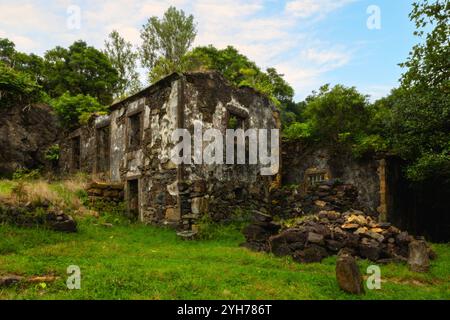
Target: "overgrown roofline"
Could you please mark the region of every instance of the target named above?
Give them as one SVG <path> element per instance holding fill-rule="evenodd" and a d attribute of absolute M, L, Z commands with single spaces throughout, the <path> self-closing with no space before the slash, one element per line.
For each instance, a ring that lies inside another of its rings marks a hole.
<path fill-rule="evenodd" d="M 216 76 L 222 80 L 227 86 L 240 90 L 248 90 L 255 94 L 267 99 L 269 103 L 275 111 L 279 111 L 273 104 L 270 99 L 266 94 L 262 93 L 251 87 L 247 86 L 238 87 L 233 84 L 226 79 L 220 72 L 216 71 L 203 71 L 201 72 L 193 72 L 179 73 L 175 72 L 148 86 L 140 91 L 121 100 L 113 103 L 109 108 L 111 112 L 118 109 L 122 106 L 125 106 L 129 102 L 140 98 L 148 95 L 156 91 L 169 86 L 172 82 L 177 80 L 184 76 L 194 75 L 209 74 Z"/>

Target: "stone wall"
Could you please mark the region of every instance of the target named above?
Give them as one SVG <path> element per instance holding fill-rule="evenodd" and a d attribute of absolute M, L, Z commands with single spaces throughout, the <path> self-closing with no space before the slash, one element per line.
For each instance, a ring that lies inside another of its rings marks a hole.
<path fill-rule="evenodd" d="M 282 179 L 283 185 L 289 185 L 293 184 L 302 186 L 301 190 L 305 191 L 310 182 L 308 177 L 318 177 L 324 180 L 337 180 L 343 183 L 353 185 L 358 192 L 358 197 L 359 207 L 368 213 L 374 215 L 379 213 L 380 209 L 381 190 L 380 187 L 380 160 L 373 158 L 361 159 L 357 160 L 351 154 L 340 151 L 336 151 L 332 148 L 318 145 L 306 145 L 300 142 L 292 141 L 283 141 L 282 146 Z"/>
<path fill-rule="evenodd" d="M 261 165 L 194 165 L 183 165 L 182 170 L 183 181 L 186 185 L 184 200 L 187 204 L 186 212 L 190 211 L 195 214 L 200 214 L 208 212 L 215 221 L 227 220 L 236 209 L 248 210 L 252 209 L 267 208 L 269 203 L 269 187 L 274 177 L 261 176 Z M 249 128 L 264 129 L 272 129 L 279 128 L 278 112 L 266 97 L 249 88 L 234 88 L 230 86 L 216 73 L 186 75 L 184 118 L 184 125 L 193 135 L 195 122 L 201 122 L 204 130 L 212 128 L 218 129 L 224 138 L 230 114 L 239 114 L 244 120 L 244 130 Z M 207 146 L 203 144 L 203 150 Z"/>

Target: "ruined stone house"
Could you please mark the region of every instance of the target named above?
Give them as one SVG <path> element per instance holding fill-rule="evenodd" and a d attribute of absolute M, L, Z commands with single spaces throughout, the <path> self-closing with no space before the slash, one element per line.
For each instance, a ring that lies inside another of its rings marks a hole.
<path fill-rule="evenodd" d="M 202 121 L 204 129 L 215 128 L 224 133 L 232 125 L 243 129 L 254 128 L 274 129 L 280 127 L 279 114 L 277 110 L 267 97 L 250 88 L 234 88 L 218 72 L 198 73 L 172 74 L 138 93 L 110 106 L 110 114 L 93 118 L 89 124 L 70 133 L 61 143 L 60 165 L 65 173 L 81 171 L 91 174 L 95 180 L 123 186 L 125 198 L 130 214 L 139 220 L 148 223 L 182 224 L 187 225 L 204 212 L 209 212 L 214 220 L 223 220 L 230 216 L 236 207 L 259 209 L 268 203 L 269 188 L 275 177 L 260 175 L 261 165 L 205 165 L 183 164 L 177 165 L 171 161 L 170 153 L 175 145 L 171 138 L 172 132 L 179 128 L 185 128 L 193 135 L 195 121 Z"/>

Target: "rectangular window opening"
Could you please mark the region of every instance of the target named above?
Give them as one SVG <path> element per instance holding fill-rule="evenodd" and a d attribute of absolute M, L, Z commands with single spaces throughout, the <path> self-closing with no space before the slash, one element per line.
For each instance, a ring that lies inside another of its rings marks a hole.
<path fill-rule="evenodd" d="M 134 151 L 140 148 L 141 142 L 142 133 L 141 128 L 141 117 L 142 113 L 138 113 L 129 117 L 129 142 L 128 146 L 131 151 Z"/>
<path fill-rule="evenodd" d="M 97 172 L 105 172 L 109 171 L 110 167 L 110 127 L 107 126 L 97 129 Z"/>
<path fill-rule="evenodd" d="M 231 113 L 229 113 L 227 124 L 227 129 L 232 129 L 236 130 L 237 129 L 241 129 L 245 130 L 245 118 L 239 116 Z"/>
<path fill-rule="evenodd" d="M 227 121 L 227 129 L 237 130 L 239 129 L 246 130 L 246 118 L 230 112 L 228 112 Z M 238 142 L 236 138 L 234 141 L 235 146 L 234 147 L 234 164 L 238 164 L 238 154 L 237 156 L 238 148 Z M 245 159 L 248 159 L 249 147 L 249 139 L 247 136 L 245 139 Z"/>

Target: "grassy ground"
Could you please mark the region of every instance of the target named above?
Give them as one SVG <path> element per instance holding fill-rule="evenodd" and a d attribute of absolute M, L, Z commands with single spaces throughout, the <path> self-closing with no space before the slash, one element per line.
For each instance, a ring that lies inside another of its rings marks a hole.
<path fill-rule="evenodd" d="M 21 229 L 0 224 L 0 274 L 17 274 L 27 276 L 55 275 L 61 277 L 56 281 L 43 284 L 23 284 L 13 287 L 0 289 L 0 299 L 450 299 L 450 245 L 433 245 L 440 258 L 432 263 L 431 271 L 426 274 L 411 273 L 405 265 L 391 265 L 381 266 L 382 278 L 382 290 L 368 290 L 364 297 L 356 297 L 342 292 L 336 284 L 334 272 L 335 258 L 328 258 L 319 264 L 300 265 L 289 258 L 277 258 L 267 254 L 251 252 L 238 246 L 243 240 L 241 233 L 233 228 L 223 229 L 220 237 L 210 240 L 186 242 L 178 239 L 173 231 L 160 228 L 126 223 L 114 219 L 114 227 L 105 227 L 101 223 L 112 217 L 102 218 L 85 217 L 80 220 L 78 234 L 64 234 L 41 229 Z M 69 265 L 78 265 L 81 270 L 81 290 L 68 290 L 66 286 L 66 270 Z M 361 271 L 365 271 L 370 262 L 360 260 Z M 0 191 L 6 189 L 0 181 Z"/>

